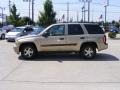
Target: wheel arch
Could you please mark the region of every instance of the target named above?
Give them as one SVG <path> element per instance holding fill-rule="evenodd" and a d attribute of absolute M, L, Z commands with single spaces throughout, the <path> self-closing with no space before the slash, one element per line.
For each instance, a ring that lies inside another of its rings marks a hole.
<path fill-rule="evenodd" d="M 5 38 L 5 34 L 3 32 L 0 37 L 1 39 L 3 34 Z"/>
<path fill-rule="evenodd" d="M 98 46 L 96 42 L 86 42 L 82 43 L 82 44 L 80 48 L 80 52 L 84 46 L 89 45 L 93 46 L 98 49 Z"/>
<path fill-rule="evenodd" d="M 33 42 L 25 42 L 21 44 L 19 48 L 20 53 L 22 48 L 22 47 L 26 45 L 31 45 L 38 51 L 36 44 Z"/>

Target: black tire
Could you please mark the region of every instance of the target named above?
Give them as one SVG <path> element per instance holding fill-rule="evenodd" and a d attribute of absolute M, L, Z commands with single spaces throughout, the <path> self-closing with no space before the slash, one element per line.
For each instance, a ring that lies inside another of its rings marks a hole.
<path fill-rule="evenodd" d="M 7 42 L 10 42 L 8 39 Z"/>
<path fill-rule="evenodd" d="M 1 37 L 2 40 L 5 39 L 5 34 L 2 34 Z"/>
<path fill-rule="evenodd" d="M 23 45 L 21 49 L 21 56 L 25 59 L 31 59 L 35 58 L 35 57 L 37 53 L 37 52 L 36 48 L 32 45 Z M 28 50 L 28 51 L 27 52 L 27 50 Z"/>
<path fill-rule="evenodd" d="M 83 47 L 81 51 L 81 54 L 83 58 L 88 59 L 93 59 L 95 57 L 96 53 L 96 47 L 95 47 L 92 45 L 87 45 Z"/>

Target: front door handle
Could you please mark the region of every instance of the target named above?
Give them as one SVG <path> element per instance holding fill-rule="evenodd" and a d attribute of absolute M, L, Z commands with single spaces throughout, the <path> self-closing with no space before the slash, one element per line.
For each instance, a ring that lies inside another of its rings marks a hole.
<path fill-rule="evenodd" d="M 64 38 L 59 38 L 59 40 L 64 40 Z"/>

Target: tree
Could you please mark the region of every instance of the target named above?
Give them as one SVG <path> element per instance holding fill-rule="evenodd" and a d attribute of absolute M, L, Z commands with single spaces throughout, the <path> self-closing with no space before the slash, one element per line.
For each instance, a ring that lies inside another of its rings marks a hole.
<path fill-rule="evenodd" d="M 120 23 L 118 22 L 116 22 L 115 25 L 118 29 L 120 27 Z"/>
<path fill-rule="evenodd" d="M 20 15 L 21 14 L 17 14 L 17 9 L 14 3 L 10 10 L 10 16 L 8 16 L 8 23 L 14 25 L 15 26 L 19 26 L 20 22 L 20 18 L 21 20 Z"/>
<path fill-rule="evenodd" d="M 32 18 L 26 17 L 21 17 L 20 24 L 20 26 L 27 25 L 31 25 L 35 23 L 30 19 Z"/>
<path fill-rule="evenodd" d="M 112 22 L 112 23 L 114 26 L 116 22 L 115 21 L 114 19 Z"/>
<path fill-rule="evenodd" d="M 46 0 L 44 4 L 44 11 L 42 12 L 40 12 L 40 16 L 38 18 L 38 24 L 44 26 L 45 27 L 50 25 L 51 24 L 56 23 L 56 18 L 55 20 L 56 12 L 54 12 L 52 2 L 51 0 Z"/>
<path fill-rule="evenodd" d="M 112 23 L 112 25 L 118 28 L 120 27 L 120 23 L 116 21 L 113 20 Z"/>

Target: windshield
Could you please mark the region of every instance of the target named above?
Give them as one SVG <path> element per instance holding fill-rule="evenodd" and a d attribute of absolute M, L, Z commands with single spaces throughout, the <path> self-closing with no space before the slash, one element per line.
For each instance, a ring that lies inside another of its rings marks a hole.
<path fill-rule="evenodd" d="M 22 32 L 24 30 L 21 28 L 16 28 L 11 31 L 12 32 Z"/>

